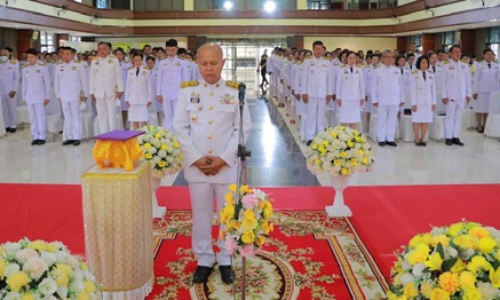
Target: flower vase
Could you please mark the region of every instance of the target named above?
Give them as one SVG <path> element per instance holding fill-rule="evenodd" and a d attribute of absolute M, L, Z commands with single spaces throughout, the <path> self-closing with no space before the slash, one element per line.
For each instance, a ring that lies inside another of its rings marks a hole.
<path fill-rule="evenodd" d="M 153 218 L 162 218 L 165 216 L 166 212 L 166 207 L 160 207 L 158 204 L 157 195 L 157 191 L 160 186 L 161 180 L 161 178 L 156 177 L 152 176 L 151 179 L 151 190 L 152 208 Z"/>
<path fill-rule="evenodd" d="M 332 186 L 335 191 L 335 197 L 332 206 L 326 206 L 325 209 L 329 217 L 352 217 L 352 212 L 348 206 L 344 202 L 343 192 L 348 186 L 349 180 L 349 176 L 335 175 L 332 178 Z"/>

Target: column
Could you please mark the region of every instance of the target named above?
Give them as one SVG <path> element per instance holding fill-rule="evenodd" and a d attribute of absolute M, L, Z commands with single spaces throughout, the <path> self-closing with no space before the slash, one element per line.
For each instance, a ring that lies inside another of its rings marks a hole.
<path fill-rule="evenodd" d="M 397 48 L 399 51 L 399 52 L 403 53 L 407 50 L 407 46 L 408 38 L 404 36 L 400 37 L 397 37 Z"/>
<path fill-rule="evenodd" d="M 184 0 L 184 10 L 187 11 L 193 11 L 194 9 L 194 0 Z"/>
<path fill-rule="evenodd" d="M 459 43 L 462 49 L 462 53 L 468 55 L 475 54 L 476 38 L 476 31 L 477 30 L 474 29 L 470 30 L 461 30 L 460 35 L 460 43 Z"/>

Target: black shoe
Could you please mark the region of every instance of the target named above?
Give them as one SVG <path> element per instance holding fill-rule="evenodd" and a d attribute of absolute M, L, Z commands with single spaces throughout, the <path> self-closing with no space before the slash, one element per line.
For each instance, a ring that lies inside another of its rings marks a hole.
<path fill-rule="evenodd" d="M 32 146 L 37 145 L 38 145 L 39 140 L 33 140 L 31 143 Z"/>
<path fill-rule="evenodd" d="M 424 141 L 420 142 L 421 146 L 426 147 L 427 146 L 427 142 L 422 142 Z"/>
<path fill-rule="evenodd" d="M 213 271 L 213 268 L 208 267 L 204 266 L 198 266 L 196 269 L 192 280 L 193 284 L 203 284 L 207 283 L 209 277 Z"/>
<path fill-rule="evenodd" d="M 67 140 L 61 144 L 64 146 L 65 146 L 73 144 L 75 142 L 72 140 Z"/>
<path fill-rule="evenodd" d="M 9 127 L 7 127 L 6 126 L 5 131 L 10 133 L 11 128 Z"/>
<path fill-rule="evenodd" d="M 221 278 L 224 283 L 227 284 L 232 284 L 234 280 L 234 273 L 232 267 L 233 266 L 219 266 L 219 270 L 221 274 Z"/>
<path fill-rule="evenodd" d="M 73 146 L 79 146 L 81 142 L 80 140 L 73 140 Z"/>
<path fill-rule="evenodd" d="M 384 147 L 386 146 L 386 142 L 379 142 L 379 144 L 378 142 L 379 146 Z"/>
<path fill-rule="evenodd" d="M 312 142 L 312 140 L 308 140 L 306 144 L 308 146 L 310 146 Z"/>
<path fill-rule="evenodd" d="M 423 143 L 415 141 L 415 143 L 414 141 L 415 145 L 419 147 L 423 145 L 421 144 Z"/>
<path fill-rule="evenodd" d="M 464 143 L 459 140 L 461 139 L 457 138 L 453 138 L 452 141 L 453 144 L 456 145 L 460 146 L 464 146 Z"/>
<path fill-rule="evenodd" d="M 393 141 L 391 142 L 387 142 L 387 146 L 388 145 L 392 147 L 397 147 L 397 143 Z"/>
<path fill-rule="evenodd" d="M 10 128 L 10 133 L 16 133 L 17 129 L 18 128 Z"/>
<path fill-rule="evenodd" d="M 38 140 L 37 146 L 38 145 L 43 145 L 47 142 L 44 140 Z"/>
<path fill-rule="evenodd" d="M 445 144 L 449 146 L 453 145 L 453 143 L 452 139 L 446 139 L 445 142 Z"/>

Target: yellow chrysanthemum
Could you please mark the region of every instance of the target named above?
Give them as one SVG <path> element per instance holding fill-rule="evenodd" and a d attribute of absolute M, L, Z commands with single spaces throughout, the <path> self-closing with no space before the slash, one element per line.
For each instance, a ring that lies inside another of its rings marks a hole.
<path fill-rule="evenodd" d="M 471 229 L 470 229 L 468 233 L 473 236 L 477 237 L 478 239 L 482 239 L 482 238 L 490 236 L 490 232 L 486 229 L 482 227 L 475 227 Z"/>
<path fill-rule="evenodd" d="M 176 141 L 174 141 L 173 144 L 173 148 L 175 149 L 179 149 L 180 146 L 178 142 Z"/>
<path fill-rule="evenodd" d="M 261 246 L 265 244 L 266 238 L 263 236 L 261 236 L 256 239 L 256 244 L 259 246 Z"/>
<path fill-rule="evenodd" d="M 491 237 L 489 236 L 488 236 L 481 238 L 479 241 L 478 250 L 483 253 L 488 254 L 492 253 L 495 247 L 496 245 L 497 247 L 497 242 Z"/>
<path fill-rule="evenodd" d="M 69 277 L 71 277 L 73 273 L 73 272 L 72 268 L 68 265 L 63 263 L 60 263 L 56 264 L 56 270 L 57 270 L 63 273 Z"/>
<path fill-rule="evenodd" d="M 228 205 L 224 207 L 223 212 L 227 217 L 234 216 L 235 212 L 235 207 L 232 205 Z"/>
<path fill-rule="evenodd" d="M 472 273 L 468 271 L 463 271 L 465 272 L 460 273 L 459 278 L 460 285 L 462 289 L 465 288 L 470 288 L 475 287 L 476 280 L 476 276 Z"/>
<path fill-rule="evenodd" d="M 395 294 L 391 292 L 388 292 L 387 294 L 388 300 L 399 300 L 399 297 Z"/>
<path fill-rule="evenodd" d="M 271 218 L 273 213 L 273 209 L 272 205 L 270 201 L 265 201 L 264 204 L 263 212 L 263 216 L 265 219 L 269 219 Z"/>
<path fill-rule="evenodd" d="M 455 273 L 459 273 L 465 270 L 466 266 L 463 261 L 463 260 L 459 258 L 451 269 L 451 272 Z"/>
<path fill-rule="evenodd" d="M 449 246 L 449 240 L 447 236 L 445 235 L 439 235 L 432 237 L 432 244 L 435 248 L 440 242 L 442 246 L 447 247 Z"/>
<path fill-rule="evenodd" d="M 453 273 L 449 272 L 445 272 L 439 276 L 439 286 L 445 291 L 452 295 L 458 291 L 459 291 L 460 287 L 459 277 L 458 274 Z"/>
<path fill-rule="evenodd" d="M 80 270 L 85 271 L 89 270 L 88 269 L 88 266 L 84 263 L 82 261 L 79 266 Z"/>
<path fill-rule="evenodd" d="M 430 245 L 432 244 L 432 236 L 428 233 L 426 234 L 419 234 L 414 237 L 410 240 L 409 247 L 412 249 L 414 249 L 421 244 Z"/>
<path fill-rule="evenodd" d="M 478 270 L 482 269 L 483 270 L 490 270 L 492 266 L 491 265 L 483 256 L 477 255 L 473 257 L 470 262 L 467 266 L 467 269 L 475 274 Z"/>
<path fill-rule="evenodd" d="M 250 244 L 254 243 L 255 239 L 255 235 L 253 231 L 251 230 L 244 232 L 241 238 L 242 242 L 246 244 Z"/>
<path fill-rule="evenodd" d="M 56 253 L 58 251 L 58 247 L 54 245 L 50 244 L 47 244 L 46 247 L 45 251 L 51 253 Z"/>
<path fill-rule="evenodd" d="M 471 287 L 464 289 L 464 292 L 462 300 L 482 300 L 482 295 L 480 291 L 475 287 Z"/>
<path fill-rule="evenodd" d="M 335 132 L 332 132 L 331 134 L 334 139 L 336 139 L 338 136 L 339 135 Z"/>
<path fill-rule="evenodd" d="M 62 273 L 61 273 L 57 275 L 55 279 L 57 285 L 60 286 L 67 286 L 69 283 L 69 279 L 67 275 Z"/>
<path fill-rule="evenodd" d="M 410 299 L 417 296 L 419 293 L 418 289 L 415 286 L 413 282 L 410 282 L 410 283 L 406 285 L 404 289 L 404 294 L 402 295 L 408 299 Z"/>
<path fill-rule="evenodd" d="M 436 289 L 433 289 L 430 296 L 430 300 L 450 300 L 450 293 L 447 292 L 442 289 L 438 288 L 434 288 Z"/>
<path fill-rule="evenodd" d="M 425 262 L 428 258 L 430 249 L 428 245 L 423 244 L 419 244 L 413 251 L 409 253 L 408 258 L 410 264 L 413 265 L 418 264 L 416 263 L 421 263 Z"/>
<path fill-rule="evenodd" d="M 344 151 L 342 151 L 339 153 L 339 157 L 341 158 L 345 158 L 347 155 L 348 154 Z"/>
<path fill-rule="evenodd" d="M 463 249 L 471 249 L 476 250 L 478 246 L 479 242 L 478 238 L 476 236 L 468 235 L 460 235 L 462 236 L 455 237 L 453 240 L 454 244 L 458 246 Z"/>
<path fill-rule="evenodd" d="M 5 269 L 8 264 L 6 260 L 4 259 L 0 259 L 0 277 L 1 279 L 4 275 L 4 273 Z"/>
<path fill-rule="evenodd" d="M 149 143 L 146 143 L 143 145 L 144 149 L 148 150 L 153 146 Z"/>
<path fill-rule="evenodd" d="M 496 288 L 500 288 L 500 268 L 497 268 L 496 272 L 493 268 L 490 268 L 489 277 L 493 286 Z"/>
<path fill-rule="evenodd" d="M 160 139 L 162 137 L 162 133 L 157 133 L 153 136 L 157 139 Z"/>
<path fill-rule="evenodd" d="M 152 159 L 152 154 L 148 152 L 144 154 L 144 158 L 149 160 Z"/>
<path fill-rule="evenodd" d="M 164 144 L 161 144 L 160 149 L 162 150 L 166 150 L 164 151 L 168 150 L 168 145 Z"/>
<path fill-rule="evenodd" d="M 22 294 L 21 295 L 21 296 L 20 300 L 35 300 L 37 299 L 33 294 L 32 292 L 26 292 Z"/>
<path fill-rule="evenodd" d="M 46 250 L 47 243 L 43 241 L 39 240 L 35 241 L 34 241 L 28 244 L 28 248 L 35 250 L 41 253 L 41 252 Z"/>
<path fill-rule="evenodd" d="M 457 237 L 464 229 L 464 224 L 462 223 L 455 223 L 450 226 L 447 231 L 447 234 L 452 237 Z"/>
<path fill-rule="evenodd" d="M 82 291 L 79 293 L 78 294 L 77 300 L 89 300 L 89 296 L 87 292 L 86 291 Z"/>
<path fill-rule="evenodd" d="M 269 222 L 265 221 L 263 222 L 262 223 L 261 228 L 264 232 L 265 234 L 269 234 L 270 230 Z"/>
<path fill-rule="evenodd" d="M 423 282 L 420 287 L 420 290 L 421 294 L 427 298 L 429 298 L 431 297 L 431 293 L 433 289 L 431 285 L 427 282 Z"/>
<path fill-rule="evenodd" d="M 19 292 L 20 290 L 31 282 L 31 279 L 26 272 L 20 271 L 8 277 L 6 282 L 12 292 Z"/>
<path fill-rule="evenodd" d="M 160 161 L 158 164 L 158 166 L 162 168 L 166 166 L 166 162 L 164 161 Z"/>
<path fill-rule="evenodd" d="M 357 165 L 357 159 L 353 158 L 350 160 L 350 164 L 353 168 L 354 167 Z"/>
<path fill-rule="evenodd" d="M 333 162 L 334 166 L 340 166 L 341 165 L 341 161 L 337 159 L 336 158 Z"/>
<path fill-rule="evenodd" d="M 316 165 L 320 165 L 321 164 L 321 160 L 318 158 L 317 157 L 314 161 L 314 162 Z"/>

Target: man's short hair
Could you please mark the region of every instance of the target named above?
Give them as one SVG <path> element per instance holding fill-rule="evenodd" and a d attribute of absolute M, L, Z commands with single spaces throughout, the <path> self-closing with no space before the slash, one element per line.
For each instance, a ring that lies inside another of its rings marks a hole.
<path fill-rule="evenodd" d="M 391 50 L 387 49 L 382 52 L 382 57 L 384 57 L 388 55 L 389 54 L 393 54 L 393 52 Z"/>
<path fill-rule="evenodd" d="M 31 54 L 35 56 L 36 56 L 40 53 L 39 52 L 37 49 L 33 48 L 29 48 L 26 52 L 27 56 L 29 54 Z"/>
<path fill-rule="evenodd" d="M 173 39 L 168 39 L 170 40 L 167 40 L 165 44 L 167 48 L 168 47 L 178 47 L 178 43 L 177 40 Z"/>
<path fill-rule="evenodd" d="M 483 55 L 489 52 L 492 52 L 490 53 L 494 54 L 494 52 L 491 48 L 487 48 L 483 51 Z"/>
<path fill-rule="evenodd" d="M 183 55 L 187 53 L 187 50 L 184 48 L 178 48 L 177 53 L 177 55 Z"/>
<path fill-rule="evenodd" d="M 313 48 L 315 48 L 315 46 L 319 45 L 323 47 L 324 47 L 324 45 L 322 41 L 316 40 L 318 41 L 314 41 L 313 44 Z"/>
<path fill-rule="evenodd" d="M 151 48 L 151 45 L 147 44 L 143 46 L 143 49 L 147 48 Z"/>
<path fill-rule="evenodd" d="M 461 47 L 458 45 L 452 45 L 449 49 L 450 54 L 455 48 L 457 48 L 461 50 Z"/>

